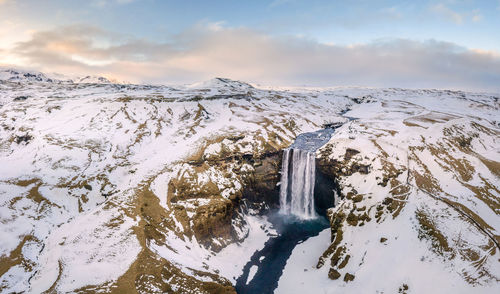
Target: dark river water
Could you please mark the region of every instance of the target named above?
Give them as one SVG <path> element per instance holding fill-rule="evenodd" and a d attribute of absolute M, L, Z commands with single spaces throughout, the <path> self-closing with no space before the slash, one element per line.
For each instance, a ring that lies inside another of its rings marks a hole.
<path fill-rule="evenodd" d="M 294 142 L 290 147 L 292 149 L 298 149 L 305 150 L 310 152 L 314 152 L 329 141 L 336 129 L 329 128 L 321 129 L 314 132 L 302 133 L 297 136 Z"/>
<path fill-rule="evenodd" d="M 311 220 L 300 220 L 290 216 L 286 216 L 275 213 L 269 215 L 269 220 L 278 233 L 278 235 L 269 239 L 265 244 L 264 248 L 254 253 L 249 262 L 245 265 L 242 275 L 237 279 L 235 288 L 239 294 L 250 293 L 260 294 L 273 293 L 277 286 L 287 261 L 296 245 L 303 242 L 309 238 L 317 235 L 330 225 L 326 218 L 319 216 L 315 219 Z M 258 266 L 258 270 L 250 281 L 247 281 L 250 269 L 253 265 Z"/>

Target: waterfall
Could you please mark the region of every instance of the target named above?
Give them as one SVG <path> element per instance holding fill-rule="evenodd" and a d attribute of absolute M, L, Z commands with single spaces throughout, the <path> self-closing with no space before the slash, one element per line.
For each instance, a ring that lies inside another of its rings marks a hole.
<path fill-rule="evenodd" d="M 280 191 L 280 213 L 288 215 L 293 215 L 299 218 L 305 219 L 316 218 L 314 203 L 315 164 L 315 152 L 293 148 L 293 149 L 284 149 L 283 158 Z"/>

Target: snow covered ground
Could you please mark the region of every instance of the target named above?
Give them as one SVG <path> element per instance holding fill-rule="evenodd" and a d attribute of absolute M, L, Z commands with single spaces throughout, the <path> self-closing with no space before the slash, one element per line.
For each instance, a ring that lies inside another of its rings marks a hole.
<path fill-rule="evenodd" d="M 419 95 L 406 91 L 395 97 L 381 97 L 376 101 L 355 106 L 345 116 L 359 118 L 346 124 L 336 131 L 329 143 L 320 150 L 320 162 L 337 166 L 338 179 L 345 197 L 330 212 L 333 225 L 334 239 L 319 260 L 313 255 L 299 250 L 324 245 L 320 237 L 314 238 L 297 247 L 287 265 L 278 290 L 284 293 L 294 288 L 322 293 L 358 293 L 369 289 L 381 293 L 406 292 L 411 293 L 494 293 L 500 291 L 499 234 L 500 192 L 499 188 L 500 164 L 499 102 L 497 97 L 474 94 L 452 94 L 436 91 L 421 91 Z M 369 166 L 365 172 L 360 166 Z M 298 264 L 306 271 L 301 273 Z"/>
<path fill-rule="evenodd" d="M 332 287 L 332 281 L 328 279 L 328 270 L 326 267 L 318 270 L 316 266 L 318 259 L 318 252 L 324 252 L 330 246 L 330 230 L 325 228 L 317 237 L 312 237 L 295 247 L 290 258 L 288 259 L 287 264 L 281 277 L 275 293 L 304 293 L 308 292 L 315 293 L 329 293 L 338 291 L 338 289 Z"/>
<path fill-rule="evenodd" d="M 106 292 L 135 286 L 137 292 L 210 292 L 214 284 L 233 283 L 254 251 L 262 247 L 272 230 L 264 217 L 242 213 L 234 225 L 238 243 L 221 237 L 212 240 L 213 248 L 203 245 L 191 228 L 203 207 L 218 207 L 241 190 L 245 173 L 255 167 L 230 162 L 211 166 L 196 163 L 223 158 L 223 154 L 259 154 L 288 147 L 299 133 L 319 130 L 324 124 L 347 121 L 339 114 L 360 118 L 344 125 L 318 153 L 318 158 L 342 162 L 339 179 L 346 196 L 331 213 L 341 219 L 342 241 L 330 243 L 328 230 L 296 247 L 279 283 L 278 293 L 295 293 L 290 289 L 317 289 L 318 293 L 375 291 L 394 292 L 407 284 L 410 292 L 417 293 L 448 289 L 457 292 L 494 292 L 499 289 L 499 250 L 492 240 L 499 240 L 499 201 L 500 116 L 498 94 L 473 93 L 433 90 L 339 88 L 311 89 L 259 89 L 245 83 L 222 79 L 178 87 L 114 84 L 97 78 L 79 82 L 55 80 L 41 73 L 3 70 L 0 74 L 0 286 L 1 292 Z M 335 249 L 344 246 L 343 259 L 348 252 L 352 259 L 341 269 L 331 263 L 333 252 L 324 254 L 333 244 Z M 371 221 L 355 222 L 348 218 L 349 212 L 364 207 Z M 353 163 L 370 165 L 370 174 L 348 173 Z M 398 206 L 384 205 L 380 216 L 377 209 L 388 195 L 407 205 Z M 191 193 L 208 196 L 181 199 L 179 189 L 172 191 L 173 183 Z M 361 152 L 344 162 L 347 147 Z M 328 279 L 331 268 L 343 274 L 339 280 Z M 344 282 L 345 272 L 355 275 L 354 281 Z M 322 254 L 326 263 L 319 270 L 316 266 Z"/>

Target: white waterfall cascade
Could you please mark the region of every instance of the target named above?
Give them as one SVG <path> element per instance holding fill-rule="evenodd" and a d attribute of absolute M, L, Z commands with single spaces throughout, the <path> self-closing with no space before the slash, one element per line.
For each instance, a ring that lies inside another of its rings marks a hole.
<path fill-rule="evenodd" d="M 310 219 L 316 217 L 314 202 L 315 165 L 315 152 L 299 149 L 285 149 L 283 155 L 282 171 L 280 189 L 280 213 L 295 216 L 301 219 Z"/>

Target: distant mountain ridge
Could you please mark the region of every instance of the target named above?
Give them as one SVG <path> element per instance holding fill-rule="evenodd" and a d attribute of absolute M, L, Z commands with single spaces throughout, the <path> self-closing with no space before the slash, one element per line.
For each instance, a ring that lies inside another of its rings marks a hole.
<path fill-rule="evenodd" d="M 235 91 L 240 91 L 242 90 L 247 91 L 255 88 L 248 83 L 240 81 L 227 78 L 216 77 L 209 80 L 195 83 L 189 85 L 186 87 L 190 89 L 213 88 L 224 88 L 229 89 Z"/>
<path fill-rule="evenodd" d="M 0 66 L 0 81 L 23 82 L 57 83 L 93 84 L 132 84 L 128 82 L 119 81 L 101 76 L 90 75 L 75 77 L 71 77 L 57 73 L 50 74 L 34 70 L 27 70 Z M 220 90 L 223 92 L 229 91 L 233 92 L 247 92 L 255 88 L 251 84 L 244 82 L 227 78 L 216 77 L 209 80 L 184 85 L 175 87 L 190 89 L 196 89 L 200 90 L 207 89 L 215 89 Z"/>
<path fill-rule="evenodd" d="M 25 70 L 13 68 L 4 68 L 0 67 L 0 80 L 16 82 L 31 82 L 54 83 L 81 83 L 102 84 L 106 84 L 115 83 L 104 77 L 100 76 L 93 76 L 89 75 L 82 77 L 78 77 L 72 78 L 59 74 L 47 74 L 42 72 L 29 70 Z"/>

